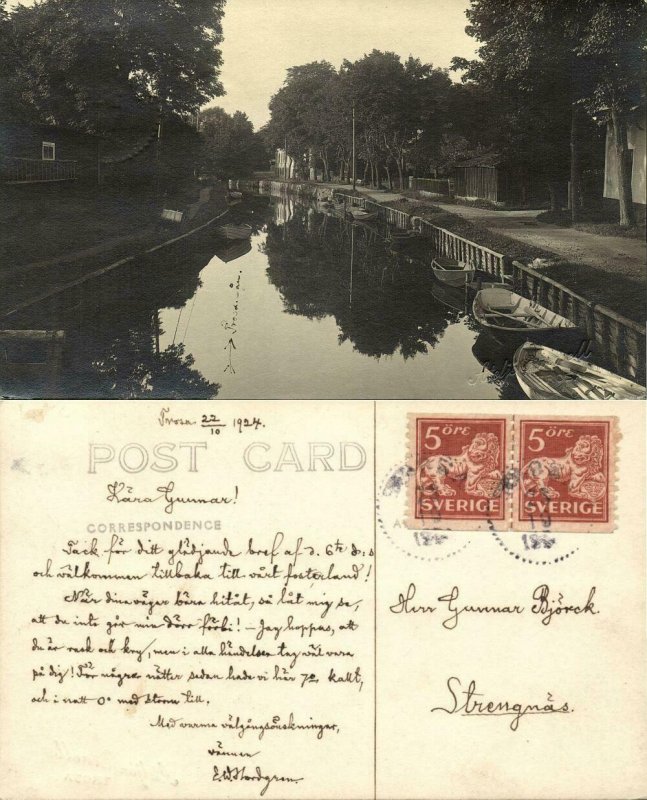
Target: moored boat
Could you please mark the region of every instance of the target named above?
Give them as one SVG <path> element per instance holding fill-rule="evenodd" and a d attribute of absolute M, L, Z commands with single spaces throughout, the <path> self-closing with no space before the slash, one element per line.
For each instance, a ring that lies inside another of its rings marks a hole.
<path fill-rule="evenodd" d="M 222 243 L 214 250 L 214 254 L 224 263 L 228 263 L 242 256 L 251 251 L 252 247 L 250 240 L 246 238 L 244 239 L 238 239 L 228 240 L 224 243 Z"/>
<path fill-rule="evenodd" d="M 389 240 L 393 242 L 403 241 L 407 241 L 416 240 L 421 237 L 420 231 L 414 230 L 408 229 L 410 230 L 391 230 L 389 234 Z"/>
<path fill-rule="evenodd" d="M 638 384 L 576 357 L 548 347 L 526 342 L 514 354 L 513 363 L 518 382 L 528 397 L 535 400 L 552 399 L 600 399 L 604 400 L 635 399 L 646 399 L 647 390 Z"/>
<path fill-rule="evenodd" d="M 217 228 L 216 233 L 220 236 L 227 239 L 245 239 L 251 237 L 252 229 L 250 225 L 246 224 L 227 223 Z"/>
<path fill-rule="evenodd" d="M 354 220 L 361 221 L 367 221 L 377 219 L 378 215 L 377 211 L 373 212 L 369 212 L 362 208 L 356 207 L 348 207 L 347 212 L 348 216 Z"/>
<path fill-rule="evenodd" d="M 440 283 L 454 287 L 463 286 L 472 281 L 476 271 L 474 267 L 467 263 L 463 263 L 451 258 L 443 256 L 437 256 L 432 260 L 431 267 L 433 275 Z"/>
<path fill-rule="evenodd" d="M 582 342 L 585 337 L 583 331 L 568 319 L 514 292 L 510 288 L 503 286 L 492 286 L 478 291 L 473 302 L 473 314 L 477 321 L 501 342 L 517 346 L 525 340 L 540 341 L 555 339 L 565 343 L 572 343 L 575 347 Z"/>

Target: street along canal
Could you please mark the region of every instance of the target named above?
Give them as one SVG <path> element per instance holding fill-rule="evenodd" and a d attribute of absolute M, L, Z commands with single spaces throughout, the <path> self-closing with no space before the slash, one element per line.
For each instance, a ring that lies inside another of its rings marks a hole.
<path fill-rule="evenodd" d="M 510 367 L 510 356 L 481 330 L 471 314 L 472 296 L 436 285 L 429 269 L 430 253 L 390 250 L 383 223 L 353 224 L 322 209 L 301 204 L 288 197 L 270 198 L 256 197 L 232 208 L 228 218 L 251 224 L 253 231 L 250 241 L 227 242 L 217 236 L 215 225 L 155 253 L 36 303 L 1 320 L 4 331 L 61 331 L 45 340 L 21 338 L 0 341 L 5 356 L 0 375 L 2 395 L 16 397 L 157 398 L 524 398 Z"/>

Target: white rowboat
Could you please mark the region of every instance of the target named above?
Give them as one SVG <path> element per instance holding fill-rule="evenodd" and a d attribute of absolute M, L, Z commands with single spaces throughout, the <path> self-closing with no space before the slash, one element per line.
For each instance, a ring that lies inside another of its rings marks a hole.
<path fill-rule="evenodd" d="M 547 399 L 600 399 L 604 400 L 643 399 L 647 398 L 647 390 L 642 386 L 602 368 L 551 348 L 527 342 L 514 353 L 513 364 L 519 384 L 530 399 L 540 400 Z"/>
<path fill-rule="evenodd" d="M 454 287 L 459 287 L 471 282 L 474 276 L 475 268 L 469 264 L 463 264 L 454 259 L 442 256 L 437 256 L 432 260 L 431 267 L 434 278 L 446 285 Z"/>
<path fill-rule="evenodd" d="M 525 340 L 542 341 L 547 338 L 559 338 L 572 342 L 577 346 L 585 337 L 583 331 L 567 318 L 515 293 L 511 289 L 502 287 L 491 287 L 480 290 L 473 301 L 473 315 L 480 324 L 502 342 Z"/>

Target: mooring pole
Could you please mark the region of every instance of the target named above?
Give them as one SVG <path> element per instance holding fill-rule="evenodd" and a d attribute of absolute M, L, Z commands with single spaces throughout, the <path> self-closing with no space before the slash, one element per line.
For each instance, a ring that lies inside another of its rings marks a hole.
<path fill-rule="evenodd" d="M 352 170 L 353 192 L 356 188 L 356 163 L 355 140 L 355 107 L 353 104 L 352 111 Z"/>

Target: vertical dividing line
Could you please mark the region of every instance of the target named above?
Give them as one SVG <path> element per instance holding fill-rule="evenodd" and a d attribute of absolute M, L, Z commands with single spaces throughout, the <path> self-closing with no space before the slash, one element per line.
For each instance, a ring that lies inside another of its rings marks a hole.
<path fill-rule="evenodd" d="M 377 410 L 377 403 L 374 399 L 373 430 L 373 482 L 374 486 L 373 501 L 374 567 L 373 571 L 374 579 L 374 756 L 373 777 L 374 789 L 373 794 L 374 800 L 377 800 L 377 481 L 376 464 L 377 442 L 376 438 L 377 434 L 376 416 Z"/>

